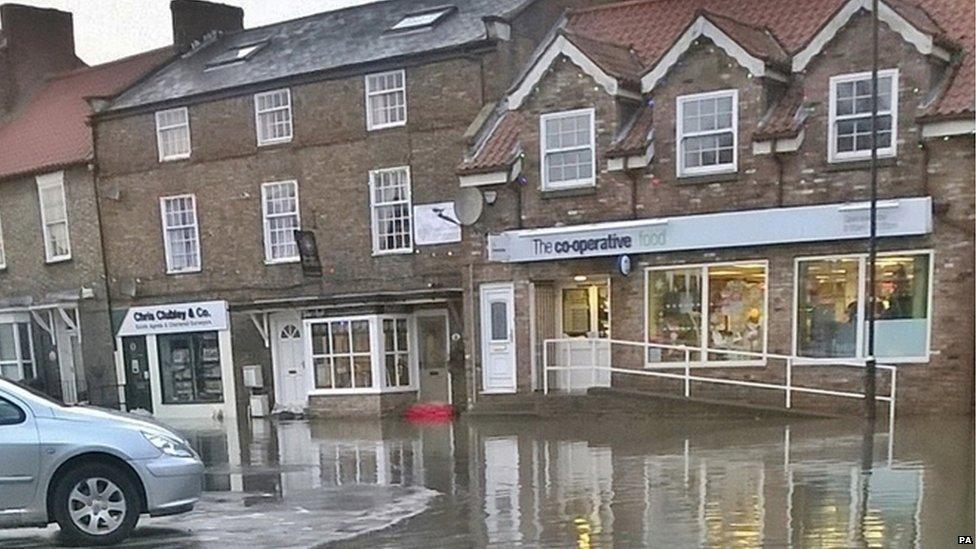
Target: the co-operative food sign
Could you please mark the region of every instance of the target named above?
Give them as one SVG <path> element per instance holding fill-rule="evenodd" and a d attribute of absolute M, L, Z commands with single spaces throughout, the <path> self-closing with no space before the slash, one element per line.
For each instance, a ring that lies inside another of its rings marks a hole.
<path fill-rule="evenodd" d="M 629 255 L 673 251 L 867 238 L 869 231 L 869 205 L 864 202 L 763 209 L 601 223 L 583 225 L 509 231 L 489 236 L 489 260 L 504 262 L 527 262 L 548 260 Z M 929 197 L 880 201 L 878 205 L 878 235 L 884 237 L 929 234 L 932 229 L 932 205 Z"/>

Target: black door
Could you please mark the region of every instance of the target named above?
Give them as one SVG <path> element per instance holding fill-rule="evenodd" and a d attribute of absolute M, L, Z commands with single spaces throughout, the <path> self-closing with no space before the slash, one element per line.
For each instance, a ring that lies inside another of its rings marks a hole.
<path fill-rule="evenodd" d="M 137 409 L 142 409 L 151 412 L 153 411 L 152 404 L 148 358 L 145 337 L 139 336 L 135 337 L 126 337 L 122 339 L 124 364 L 126 373 L 126 408 L 130 411 Z"/>

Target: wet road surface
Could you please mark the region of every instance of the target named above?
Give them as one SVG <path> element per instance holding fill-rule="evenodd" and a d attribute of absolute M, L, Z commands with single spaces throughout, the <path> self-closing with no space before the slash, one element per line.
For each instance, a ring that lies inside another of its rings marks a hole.
<path fill-rule="evenodd" d="M 954 547 L 957 535 L 974 534 L 973 428 L 971 419 L 900 420 L 890 446 L 887 432 L 866 433 L 860 421 L 682 421 L 598 417 L 556 420 L 467 418 L 448 425 L 414 426 L 398 421 L 255 421 L 240 425 L 180 425 L 208 464 L 205 497 L 192 514 L 156 519 L 143 518 L 129 547 L 301 547 L 384 548 L 417 547 Z M 0 547 L 45 547 L 62 543 L 56 528 L 0 531 Z"/>

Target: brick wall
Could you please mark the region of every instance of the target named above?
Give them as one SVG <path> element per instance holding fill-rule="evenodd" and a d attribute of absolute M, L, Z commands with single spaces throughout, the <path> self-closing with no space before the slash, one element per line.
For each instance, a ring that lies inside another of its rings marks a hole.
<path fill-rule="evenodd" d="M 0 221 L 3 231 L 6 268 L 0 271 L 0 298 L 16 298 L 30 297 L 34 305 L 50 301 L 50 294 L 68 293 L 79 296 L 83 287 L 94 291 L 94 298 L 79 301 L 79 309 L 87 384 L 93 391 L 92 398 L 95 403 L 110 405 L 117 400 L 112 338 L 109 323 L 92 174 L 86 166 L 75 166 L 64 171 L 64 184 L 71 251 L 71 260 L 46 264 L 39 200 L 36 181 L 32 175 L 0 181 Z M 40 329 L 34 326 L 36 360 L 39 365 L 56 369 L 56 363 L 46 359 L 50 348 L 41 344 Z"/>

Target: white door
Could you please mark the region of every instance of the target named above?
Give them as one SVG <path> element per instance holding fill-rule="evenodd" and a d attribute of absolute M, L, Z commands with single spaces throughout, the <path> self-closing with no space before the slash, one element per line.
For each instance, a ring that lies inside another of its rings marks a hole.
<path fill-rule="evenodd" d="M 295 411 L 302 411 L 307 406 L 307 370 L 304 359 L 304 349 L 301 320 L 297 311 L 271 314 L 270 324 L 274 334 L 273 365 L 275 376 L 275 389 L 276 409 Z"/>
<path fill-rule="evenodd" d="M 449 354 L 449 335 L 448 316 L 446 311 L 421 311 L 416 313 L 416 343 L 420 380 L 420 402 L 429 402 L 452 403 L 451 389 L 451 377 L 448 366 Z"/>
<path fill-rule="evenodd" d="M 483 388 L 484 392 L 511 393 L 516 391 L 516 356 L 514 332 L 514 289 L 511 283 L 481 285 L 481 313 Z"/>

